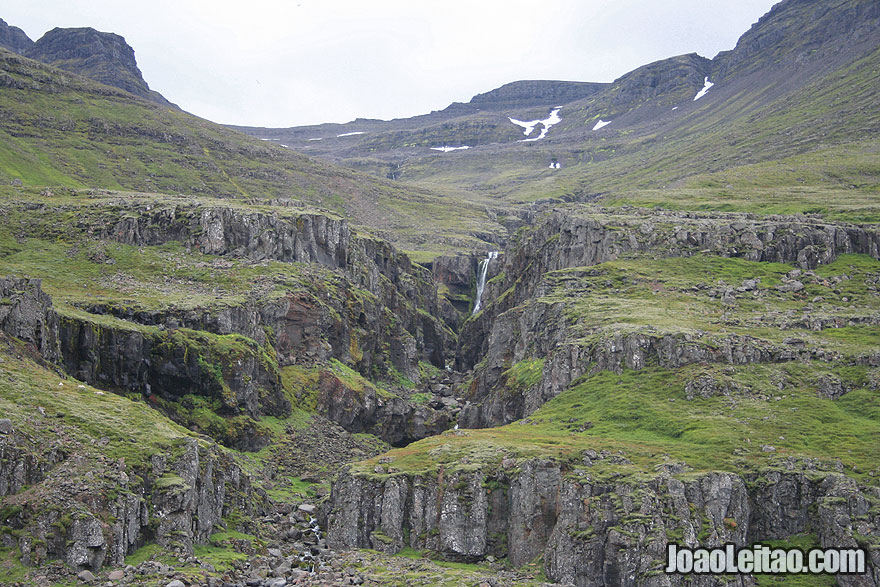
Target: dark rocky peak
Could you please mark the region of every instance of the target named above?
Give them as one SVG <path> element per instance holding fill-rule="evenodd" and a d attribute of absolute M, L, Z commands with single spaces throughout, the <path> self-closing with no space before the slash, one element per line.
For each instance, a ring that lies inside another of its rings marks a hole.
<path fill-rule="evenodd" d="M 745 33 L 741 37 L 733 50 L 720 53 L 713 61 L 718 79 L 733 75 L 747 73 L 769 66 L 799 66 L 863 47 L 854 54 L 854 58 L 874 49 L 880 42 L 880 3 L 876 0 L 784 0 L 777 4 Z"/>
<path fill-rule="evenodd" d="M 667 95 L 671 104 L 678 102 L 683 94 L 690 95 L 700 89 L 703 85 L 705 77 L 709 75 L 712 62 L 708 59 L 694 53 L 662 60 L 643 66 L 618 78 L 607 92 L 610 98 L 610 104 L 614 106 L 633 105 Z"/>
<path fill-rule="evenodd" d="M 578 82 L 535 80 L 528 80 L 509 83 L 491 91 L 474 96 L 467 105 L 480 109 L 491 110 L 500 110 L 541 106 L 551 106 L 561 105 L 585 98 L 595 94 L 609 85 L 604 83 Z"/>
<path fill-rule="evenodd" d="M 21 28 L 8 25 L 3 19 L 0 19 L 0 47 L 22 54 L 28 50 L 34 43 Z"/>
<path fill-rule="evenodd" d="M 173 105 L 160 94 L 150 89 L 137 65 L 133 48 L 120 35 L 100 32 L 92 28 L 55 28 L 48 32 L 27 51 L 27 56 L 62 69 L 90 78 L 101 83 L 119 88 L 146 99 L 165 105 Z"/>

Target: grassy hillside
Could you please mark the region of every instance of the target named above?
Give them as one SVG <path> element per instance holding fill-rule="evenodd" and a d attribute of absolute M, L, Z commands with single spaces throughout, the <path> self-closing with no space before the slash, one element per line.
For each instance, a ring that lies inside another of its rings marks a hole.
<path fill-rule="evenodd" d="M 544 295 L 529 304 L 562 304 L 569 328 L 564 343 L 589 347 L 631 332 L 654 337 L 681 337 L 682 344 L 720 346 L 727 337 L 744 337 L 757 345 L 801 345 L 808 349 L 821 349 L 827 359 L 745 364 L 693 363 L 675 369 L 654 364 L 617 373 L 595 368 L 526 418 L 499 428 L 447 432 L 357 465 L 361 475 L 372 476 L 377 463 L 390 461 L 401 474 L 497 467 L 505 459 L 551 458 L 573 470 L 580 469 L 583 450 L 607 451 L 624 456 L 626 460 L 604 460 L 584 472 L 596 477 L 651 476 L 665 463 L 685 463 L 687 471 L 756 472 L 791 458 L 815 460 L 821 469 L 840 470 L 874 485 L 880 469 L 880 372 L 871 358 L 880 344 L 875 323 L 880 300 L 877 288 L 880 262 L 861 255 L 846 255 L 804 277 L 804 289 L 793 293 L 781 287 L 792 266 L 707 256 L 661 259 L 638 257 L 548 273 Z M 534 357 L 508 366 L 506 382 L 509 393 L 518 393 L 540 382 L 545 357 Z M 746 280 L 756 280 L 756 289 L 736 295 L 736 301 L 722 300 L 721 291 L 733 290 Z M 844 392 L 834 400 L 821 392 L 832 382 Z"/>
<path fill-rule="evenodd" d="M 682 207 L 704 205 L 710 194 L 681 193 L 679 189 L 715 181 L 706 174 L 748 175 L 748 189 L 780 186 L 785 166 L 803 156 L 826 171 L 823 176 L 813 173 L 805 178 L 788 174 L 792 187 L 814 190 L 825 199 L 853 199 L 837 189 L 852 169 L 870 170 L 877 166 L 871 141 L 880 131 L 880 93 L 875 82 L 880 64 L 880 36 L 877 25 L 880 12 L 870 0 L 836 0 L 832 3 L 789 0 L 778 5 L 741 37 L 735 49 L 710 60 L 693 54 L 670 58 L 638 68 L 583 99 L 561 104 L 560 120 L 543 139 L 525 142 L 520 128 L 507 119 L 538 120 L 547 117 L 553 105 L 538 107 L 528 100 L 442 120 L 423 117 L 365 125 L 361 135 L 313 141 L 314 136 L 295 129 L 249 129 L 256 134 L 289 140 L 291 148 L 326 157 L 357 169 L 435 189 L 452 187 L 501 203 L 526 203 L 554 198 L 587 199 L 610 195 L 609 202 L 650 202 Z M 872 172 L 852 183 L 868 198 L 876 191 L 876 173 Z M 752 196 L 739 193 L 737 209 L 751 210 L 747 202 L 766 198 L 760 188 Z M 705 96 L 693 101 L 707 76 L 715 83 Z M 430 148 L 467 145 L 472 148 L 443 154 Z M 631 194 L 635 191 L 653 190 L 645 200 Z M 599 120 L 611 123 L 598 130 L 592 130 Z"/>
<path fill-rule="evenodd" d="M 503 236 L 505 230 L 488 218 L 477 197 L 464 198 L 453 192 L 406 187 L 304 157 L 278 145 L 261 141 L 174 109 L 163 107 L 118 90 L 0 50 L 0 185 L 43 186 L 124 190 L 230 198 L 264 202 L 293 201 L 322 209 L 374 230 L 409 249 L 443 251 L 486 247 L 475 234 Z M 428 226 L 437 227 L 429 242 L 424 236 Z"/>

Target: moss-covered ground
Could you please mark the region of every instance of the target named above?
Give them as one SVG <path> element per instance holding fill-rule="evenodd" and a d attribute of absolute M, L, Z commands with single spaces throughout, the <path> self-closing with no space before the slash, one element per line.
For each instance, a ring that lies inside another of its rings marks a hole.
<path fill-rule="evenodd" d="M 587 374 L 525 419 L 498 428 L 450 431 L 389 452 L 398 475 L 498 466 L 503 459 L 552 458 L 576 468 L 585 449 L 621 451 L 631 464 L 598 463 L 589 470 L 589 475 L 653 475 L 658 466 L 671 462 L 685 462 L 691 471 L 756 471 L 788 458 L 816 460 L 826 470 L 841 470 L 873 485 L 880 479 L 880 372 L 872 359 L 880 345 L 874 320 L 880 309 L 880 262 L 869 257 L 848 254 L 811 272 L 796 272 L 788 265 L 698 255 L 686 258 L 626 258 L 586 268 L 576 268 L 548 273 L 543 297 L 527 303 L 563 304 L 568 344 L 594 346 L 623 334 L 636 333 L 650 337 L 681 336 L 714 350 L 726 337 L 739 337 L 761 346 L 819 349 L 835 359 L 738 364 L 695 363 L 676 368 L 662 367 L 649 357 L 643 369 L 615 372 L 586 369 Z M 498 393 L 522 393 L 542 378 L 543 356 L 514 363 L 503 373 Z M 362 475 L 375 476 L 376 458 L 357 465 Z M 834 400 L 820 393 L 830 381 L 844 394 Z M 779 289 L 797 277 L 805 287 L 797 292 Z M 706 393 L 692 391 L 701 382 L 711 382 Z M 755 282 L 738 292 L 744 280 Z M 731 290 L 735 300 L 721 300 Z"/>

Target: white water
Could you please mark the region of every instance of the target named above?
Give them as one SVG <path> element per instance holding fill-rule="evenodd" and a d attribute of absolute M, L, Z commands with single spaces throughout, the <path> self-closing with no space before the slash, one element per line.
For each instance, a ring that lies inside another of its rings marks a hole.
<path fill-rule="evenodd" d="M 478 279 L 475 303 L 472 315 L 474 315 L 480 311 L 481 307 L 481 300 L 485 285 L 490 261 L 498 257 L 498 251 L 493 251 L 488 253 L 487 258 L 480 262 L 480 273 Z"/>

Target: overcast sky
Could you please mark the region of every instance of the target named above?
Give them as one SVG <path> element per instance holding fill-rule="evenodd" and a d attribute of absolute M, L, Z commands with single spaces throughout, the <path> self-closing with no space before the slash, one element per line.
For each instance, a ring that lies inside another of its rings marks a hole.
<path fill-rule="evenodd" d="M 348 121 L 358 117 L 390 119 L 429 112 L 522 78 L 609 82 L 642 64 L 691 51 L 711 58 L 720 51 L 734 48 L 737 38 L 777 0 L 291 0 L 287 2 L 272 0 L 149 0 L 4 0 L 0 5 L 0 18 L 23 29 L 34 41 L 51 28 L 88 26 L 122 35 L 134 47 L 139 65 L 150 86 L 191 113 L 222 123 L 275 127 Z"/>

